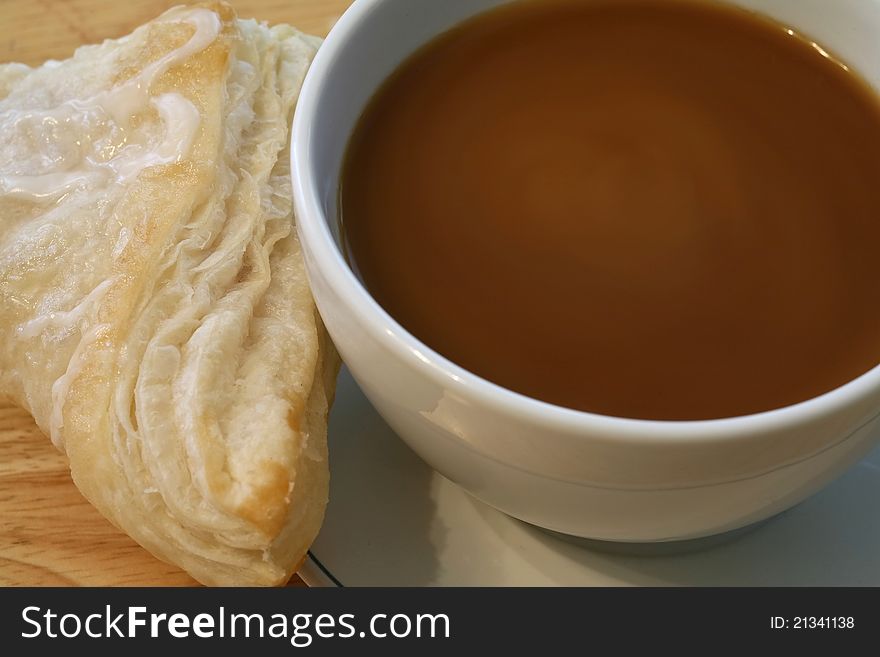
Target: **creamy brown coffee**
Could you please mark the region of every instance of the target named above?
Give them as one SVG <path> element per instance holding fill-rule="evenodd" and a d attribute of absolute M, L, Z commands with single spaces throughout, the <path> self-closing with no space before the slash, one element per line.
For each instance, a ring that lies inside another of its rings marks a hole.
<path fill-rule="evenodd" d="M 340 196 L 344 229 L 353 258 L 368 290 L 397 321 L 432 348 L 468 370 L 517 392 L 570 408 L 629 418 L 691 420 L 736 416 L 778 408 L 828 392 L 880 363 L 880 104 L 864 82 L 816 44 L 779 24 L 720 4 L 666 0 L 547 0 L 516 3 L 475 18 L 435 40 L 403 64 L 374 97 L 355 130 L 344 167 Z"/>

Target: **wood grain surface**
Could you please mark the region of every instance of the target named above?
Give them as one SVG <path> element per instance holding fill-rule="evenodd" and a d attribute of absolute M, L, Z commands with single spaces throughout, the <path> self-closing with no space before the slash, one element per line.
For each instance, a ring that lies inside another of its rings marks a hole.
<path fill-rule="evenodd" d="M 0 401 L 0 585 L 66 585 L 189 586 L 196 582 L 175 567 L 160 562 L 109 523 L 83 499 L 71 481 L 65 457 L 55 450 L 27 413 Z M 169 0 L 0 0 L 0 62 L 17 61 L 36 66 L 47 59 L 67 59 L 78 45 L 121 36 L 181 1 Z M 231 0 L 241 17 L 252 17 L 272 23 L 286 22 L 312 34 L 325 35 L 352 0 Z M 299 577 L 294 577 L 290 585 L 303 585 Z"/>

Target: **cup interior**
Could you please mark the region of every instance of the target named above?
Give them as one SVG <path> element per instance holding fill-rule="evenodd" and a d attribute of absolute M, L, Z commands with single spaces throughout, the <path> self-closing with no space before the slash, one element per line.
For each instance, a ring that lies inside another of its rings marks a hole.
<path fill-rule="evenodd" d="M 352 6 L 335 26 L 315 60 L 303 91 L 308 100 L 300 105 L 305 117 L 299 130 L 295 126 L 293 158 L 300 184 L 320 212 L 320 220 L 312 213 L 307 231 L 329 246 L 330 237 L 337 252 L 331 257 L 341 264 L 347 257 L 338 219 L 338 199 L 340 171 L 350 137 L 363 110 L 382 83 L 407 57 L 436 36 L 468 18 L 513 0 L 356 0 Z M 853 67 L 876 92 L 880 89 L 880 3 L 874 0 L 775 0 L 668 0 L 723 2 L 764 14 L 815 40 L 817 44 Z M 851 403 L 857 398 L 873 396 L 880 381 L 880 366 L 825 396 L 819 406 L 812 400 L 797 405 L 802 411 L 809 407 L 817 413 L 834 406 Z M 583 414 L 553 406 L 556 411 L 582 419 Z M 347 293 L 369 298 L 369 291 L 347 289 Z M 735 423 L 745 418 L 726 418 L 713 423 Z M 697 425 L 701 422 L 685 422 L 668 429 L 682 430 L 681 424 Z M 407 333 L 396 326 L 394 333 Z M 536 402 L 542 408 L 550 409 L 549 405 Z M 357 270 L 348 266 L 357 278 Z M 409 342 L 419 344 L 414 337 Z"/>

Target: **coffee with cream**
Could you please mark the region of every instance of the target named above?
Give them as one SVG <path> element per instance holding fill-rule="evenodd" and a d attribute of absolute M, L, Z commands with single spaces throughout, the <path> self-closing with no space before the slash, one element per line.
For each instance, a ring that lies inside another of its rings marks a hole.
<path fill-rule="evenodd" d="M 547 0 L 516 2 L 474 18 L 434 40 L 406 61 L 377 92 L 354 131 L 344 165 L 340 194 L 342 224 L 353 262 L 371 295 L 407 330 L 451 361 L 501 386 L 556 405 L 613 416 L 659 420 L 696 420 L 740 416 L 790 405 L 830 391 L 880 363 L 880 104 L 869 86 L 825 48 L 788 27 L 722 4 L 671 0 Z"/>

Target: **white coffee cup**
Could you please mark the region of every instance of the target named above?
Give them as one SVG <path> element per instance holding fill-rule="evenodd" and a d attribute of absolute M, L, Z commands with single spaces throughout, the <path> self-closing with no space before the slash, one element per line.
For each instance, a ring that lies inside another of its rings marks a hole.
<path fill-rule="evenodd" d="M 292 163 L 298 227 L 312 288 L 321 314 L 337 348 L 367 397 L 401 438 L 430 465 L 480 499 L 517 518 L 559 532 L 602 540 L 650 542 L 688 539 L 733 530 L 774 515 L 814 493 L 863 456 L 880 437 L 880 367 L 821 397 L 789 407 L 746 417 L 710 421 L 660 422 L 618 419 L 569 410 L 531 399 L 490 383 L 440 356 L 407 332 L 374 301 L 343 258 L 338 231 L 337 200 L 340 166 L 350 134 L 364 107 L 384 79 L 413 51 L 447 28 L 506 0 L 356 0 L 332 31 L 318 53 L 301 92 L 293 128 Z M 762 12 L 812 37 L 857 69 L 875 88 L 880 89 L 880 2 L 863 0 L 737 0 L 732 3 Z"/>

